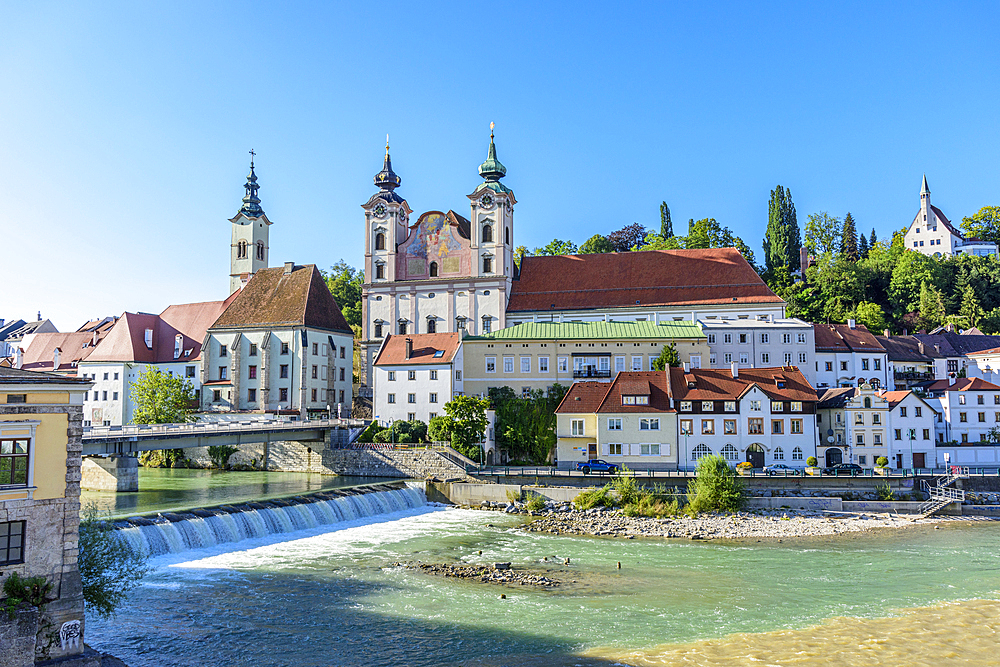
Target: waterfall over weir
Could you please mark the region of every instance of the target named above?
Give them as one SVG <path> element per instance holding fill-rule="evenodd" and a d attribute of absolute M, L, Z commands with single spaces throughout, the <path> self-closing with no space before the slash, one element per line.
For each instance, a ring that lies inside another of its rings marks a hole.
<path fill-rule="evenodd" d="M 392 485 L 373 485 L 363 487 L 315 493 L 307 496 L 237 504 L 177 513 L 163 513 L 154 518 L 134 517 L 118 522 L 118 527 L 133 546 L 144 554 L 156 556 L 239 541 L 251 538 L 334 524 L 427 505 L 423 490 L 408 487 L 398 488 Z"/>

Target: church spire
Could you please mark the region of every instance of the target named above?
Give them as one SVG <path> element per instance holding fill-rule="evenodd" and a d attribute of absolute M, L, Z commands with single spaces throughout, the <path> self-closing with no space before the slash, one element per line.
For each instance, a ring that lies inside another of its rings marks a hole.
<path fill-rule="evenodd" d="M 930 192 L 926 177 L 926 173 L 923 176 L 922 188 L 921 191 L 921 195 L 929 195 Z"/>
<path fill-rule="evenodd" d="M 244 201 L 239 211 L 246 216 L 255 218 L 262 216 L 263 212 L 258 195 L 259 186 L 257 183 L 257 179 L 254 168 L 254 159 L 255 153 L 252 148 L 250 151 L 251 159 L 250 172 L 247 177 L 247 181 L 245 185 L 246 194 L 242 201 Z"/>
<path fill-rule="evenodd" d="M 402 183 L 399 176 L 394 173 L 392 169 L 389 151 L 389 138 L 387 134 L 386 141 L 386 149 L 383 168 L 374 178 L 374 184 L 383 191 L 391 192 Z"/>
<path fill-rule="evenodd" d="M 487 159 L 481 164 L 478 170 L 479 174 L 488 182 L 497 182 L 506 175 L 506 168 L 497 158 L 493 132 L 495 125 L 492 121 L 490 127 L 491 129 L 490 142 Z"/>

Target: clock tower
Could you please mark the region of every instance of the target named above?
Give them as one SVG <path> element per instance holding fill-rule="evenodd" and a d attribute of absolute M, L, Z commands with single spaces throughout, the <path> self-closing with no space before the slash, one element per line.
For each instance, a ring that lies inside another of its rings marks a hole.
<path fill-rule="evenodd" d="M 268 253 L 269 249 L 268 234 L 271 223 L 261 207 L 258 195 L 259 186 L 256 178 L 253 158 L 255 154 L 251 149 L 251 167 L 245 186 L 246 194 L 237 215 L 230 220 L 232 228 L 230 285 L 230 295 L 242 288 L 257 270 L 268 267 Z"/>

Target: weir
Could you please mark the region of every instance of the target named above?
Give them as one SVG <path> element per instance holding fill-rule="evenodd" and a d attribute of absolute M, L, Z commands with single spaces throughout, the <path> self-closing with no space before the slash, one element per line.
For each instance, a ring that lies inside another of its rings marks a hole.
<path fill-rule="evenodd" d="M 156 556 L 227 543 L 237 543 L 243 540 L 345 522 L 426 505 L 427 499 L 422 489 L 409 487 L 403 482 L 325 491 L 291 498 L 241 503 L 174 513 L 162 513 L 154 517 L 138 516 L 115 522 L 134 548 L 149 556 Z"/>

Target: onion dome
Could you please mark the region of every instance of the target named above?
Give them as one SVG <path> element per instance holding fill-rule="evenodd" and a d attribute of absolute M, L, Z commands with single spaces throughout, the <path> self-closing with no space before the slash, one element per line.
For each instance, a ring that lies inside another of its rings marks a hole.
<path fill-rule="evenodd" d="M 251 149 L 251 170 L 247 177 L 247 181 L 245 185 L 246 194 L 242 201 L 244 201 L 239 211 L 246 216 L 254 218 L 262 216 L 264 214 L 258 195 L 259 186 L 255 175 L 253 158 L 255 154 Z"/>
<path fill-rule="evenodd" d="M 399 176 L 393 172 L 390 159 L 388 137 L 387 136 L 386 151 L 383 168 L 374 178 L 374 184 L 383 191 L 392 192 L 395 188 L 400 186 L 401 180 Z"/>
<path fill-rule="evenodd" d="M 493 132 L 494 124 L 491 122 L 491 127 L 490 144 L 487 159 L 479 166 L 478 173 L 488 182 L 496 182 L 506 175 L 506 169 L 502 163 L 497 159 Z"/>

